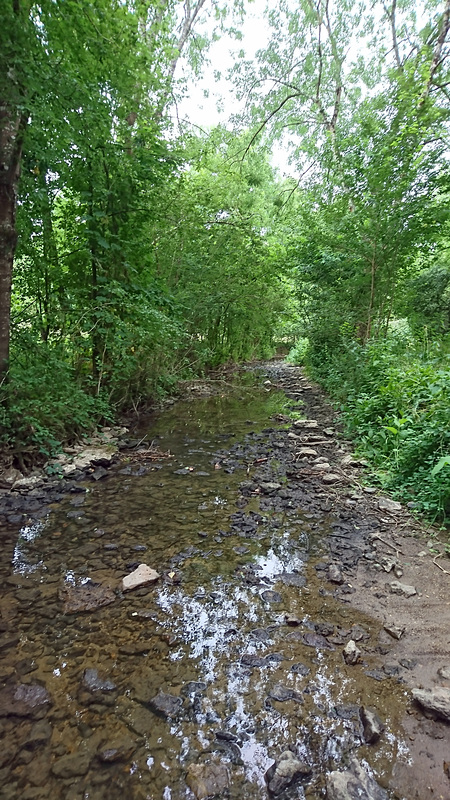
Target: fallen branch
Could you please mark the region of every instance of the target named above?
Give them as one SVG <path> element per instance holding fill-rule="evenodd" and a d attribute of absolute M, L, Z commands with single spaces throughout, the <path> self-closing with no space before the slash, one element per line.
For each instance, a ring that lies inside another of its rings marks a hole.
<path fill-rule="evenodd" d="M 444 554 L 445 553 L 440 553 L 433 558 L 433 564 L 435 564 L 439 569 L 445 573 L 445 574 L 450 575 L 450 571 L 447 570 L 437 563 L 437 559 L 443 556 Z"/>

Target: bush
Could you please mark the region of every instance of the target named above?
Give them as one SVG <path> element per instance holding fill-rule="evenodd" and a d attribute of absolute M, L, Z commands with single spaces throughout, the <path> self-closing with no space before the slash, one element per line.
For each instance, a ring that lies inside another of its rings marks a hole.
<path fill-rule="evenodd" d="M 289 363 L 301 365 L 304 364 L 306 359 L 308 350 L 309 342 L 308 338 L 300 337 L 294 346 L 289 352 L 286 359 Z"/>
<path fill-rule="evenodd" d="M 340 339 L 323 351 L 311 349 L 307 352 L 310 372 L 340 404 L 348 433 L 357 441 L 360 451 L 369 458 L 375 468 L 378 481 L 396 495 L 412 501 L 431 518 L 448 522 L 450 515 L 450 469 L 446 463 L 437 471 L 433 468 L 450 453 L 450 431 L 448 421 L 450 402 L 450 358 L 441 352 L 439 347 L 424 354 L 412 337 L 408 328 L 399 326 L 393 328 L 385 339 L 374 340 L 363 346 L 341 333 Z"/>

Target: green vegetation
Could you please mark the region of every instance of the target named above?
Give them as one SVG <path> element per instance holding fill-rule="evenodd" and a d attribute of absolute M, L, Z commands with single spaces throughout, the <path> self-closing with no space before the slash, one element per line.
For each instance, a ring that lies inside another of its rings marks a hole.
<path fill-rule="evenodd" d="M 249 60 L 243 46 L 228 77 L 245 109 L 226 126 L 206 131 L 175 122 L 175 102 L 202 71 L 210 43 L 227 32 L 239 40 L 247 4 L 238 0 L 227 7 L 205 0 L 191 4 L 170 0 L 153 4 L 96 0 L 92 3 L 6 0 L 0 66 L 0 441 L 23 466 L 122 410 L 140 406 L 176 389 L 178 379 L 198 375 L 225 362 L 272 355 L 277 345 L 293 346 L 289 359 L 303 362 L 342 408 L 348 428 L 375 468 L 380 483 L 438 520 L 448 520 L 450 512 L 449 372 L 450 302 L 449 158 L 449 58 L 450 0 L 393 0 L 377 3 L 325 0 L 269 3 L 266 12 L 267 43 Z M 273 143 L 288 151 L 294 177 L 281 179 L 269 162 Z M 175 78 L 182 59 L 184 78 Z"/>

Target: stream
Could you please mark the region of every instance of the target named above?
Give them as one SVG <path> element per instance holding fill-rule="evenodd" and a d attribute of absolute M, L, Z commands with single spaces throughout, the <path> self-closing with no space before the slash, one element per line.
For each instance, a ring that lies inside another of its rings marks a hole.
<path fill-rule="evenodd" d="M 402 680 L 380 674 L 379 623 L 350 607 L 351 579 L 332 584 L 323 577 L 332 544 L 340 537 L 340 561 L 350 567 L 356 544 L 345 550 L 351 524 L 333 513 L 324 494 L 312 498 L 291 473 L 290 414 L 301 418 L 300 399 L 264 384 L 267 375 L 251 372 L 213 396 L 182 401 L 139 425 L 133 436 L 157 447 L 162 457 L 152 461 L 124 455 L 100 482 L 84 481 L 73 495 L 55 503 L 48 513 L 21 526 L 7 525 L 1 570 L 1 608 L 0 727 L 3 745 L 0 755 L 0 797 L 6 800 L 197 800 L 214 795 L 242 800 L 275 797 L 317 800 L 326 796 L 327 774 L 350 765 L 354 756 L 377 787 L 367 798 L 396 797 L 389 788 L 394 764 L 410 759 L 401 723 L 408 702 Z M 123 593 L 120 580 L 143 562 L 161 575 L 154 584 Z M 291 780 L 268 770 L 288 751 L 299 766 Z M 369 708 L 382 722 L 381 736 L 367 736 L 364 714 Z M 342 651 L 351 639 L 363 652 L 357 663 L 346 663 Z M 354 524 L 359 554 L 367 551 L 359 524 Z"/>

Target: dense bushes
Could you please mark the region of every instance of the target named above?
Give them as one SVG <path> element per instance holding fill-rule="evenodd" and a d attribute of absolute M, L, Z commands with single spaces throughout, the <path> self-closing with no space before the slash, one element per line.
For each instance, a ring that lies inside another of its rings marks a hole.
<path fill-rule="evenodd" d="M 411 335 L 407 326 L 391 328 L 386 338 L 371 341 L 364 346 L 357 343 L 344 326 L 333 342 L 324 340 L 324 331 L 317 341 L 313 339 L 304 358 L 312 376 L 318 380 L 340 406 L 348 433 L 356 440 L 360 452 L 369 458 L 379 484 L 397 496 L 411 501 L 431 518 L 448 523 L 450 519 L 450 465 L 442 458 L 450 454 L 450 433 L 449 420 L 450 398 L 450 357 L 442 343 L 423 349 Z"/>

